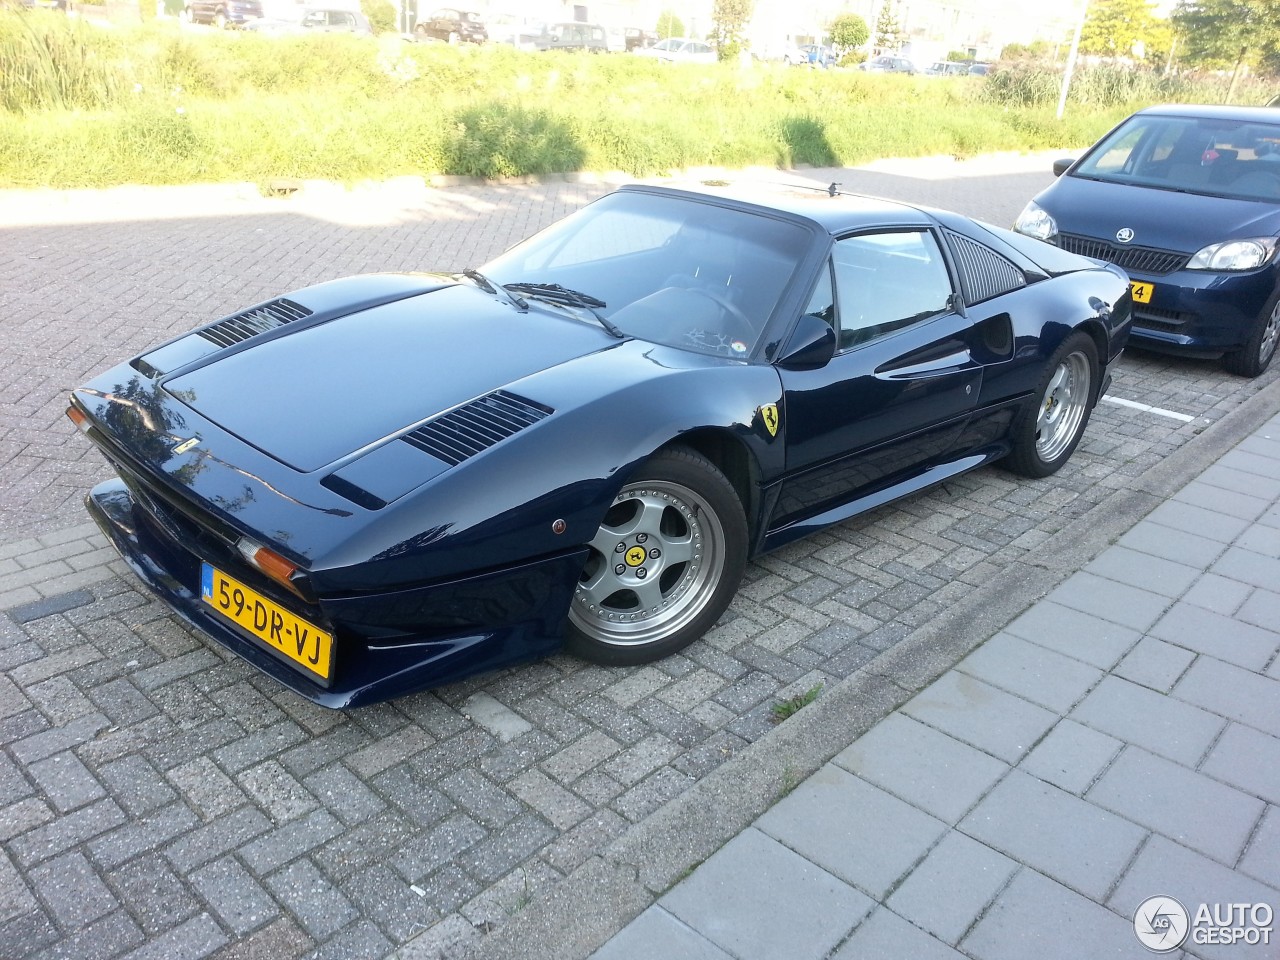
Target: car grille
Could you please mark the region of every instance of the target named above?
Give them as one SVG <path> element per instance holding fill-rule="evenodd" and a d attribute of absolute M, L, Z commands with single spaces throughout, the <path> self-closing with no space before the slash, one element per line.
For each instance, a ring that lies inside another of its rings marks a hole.
<path fill-rule="evenodd" d="M 407 443 L 451 465 L 456 465 L 520 431 L 551 414 L 553 410 L 533 401 L 505 391 L 498 391 L 466 404 L 418 428 L 402 438 Z"/>
<path fill-rule="evenodd" d="M 1114 244 L 1110 242 L 1076 235 L 1060 234 L 1057 239 L 1059 246 L 1069 252 L 1113 263 L 1124 269 L 1157 275 L 1172 273 L 1184 267 L 1190 257 L 1181 253 L 1150 248 Z"/>
<path fill-rule="evenodd" d="M 219 321 L 198 332 L 201 337 L 222 347 L 230 346 L 288 323 L 312 315 L 312 310 L 287 299 L 281 298 Z"/>

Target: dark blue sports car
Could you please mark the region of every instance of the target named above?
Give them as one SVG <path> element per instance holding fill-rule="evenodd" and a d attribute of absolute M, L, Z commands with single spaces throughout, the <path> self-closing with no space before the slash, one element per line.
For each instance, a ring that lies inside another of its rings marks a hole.
<path fill-rule="evenodd" d="M 1135 345 L 1205 357 L 1221 356 L 1227 371 L 1253 378 L 1268 368 L 1280 339 L 1280 266 L 1276 254 L 1280 225 L 1280 109 L 1199 105 L 1154 107 L 1139 112 L 1117 126 L 1079 159 L 1058 161 L 1053 167 L 1058 180 L 1034 198 L 1018 219 L 1014 229 L 1074 252 L 1116 263 L 1129 273 L 1133 282 Z"/>
<path fill-rule="evenodd" d="M 69 414 L 119 472 L 87 497 L 90 511 L 140 577 L 191 624 L 304 696 L 334 708 L 368 703 L 567 649 L 600 663 L 637 664 L 675 652 L 700 637 L 726 610 L 750 558 L 823 527 L 998 459 L 1032 478 L 1053 474 L 1072 454 L 1129 332 L 1131 291 L 1121 270 L 955 215 L 866 198 L 793 191 L 756 199 L 635 185 L 606 196 L 478 269 L 459 274 L 373 275 L 330 281 L 260 304 L 151 349 L 73 392 Z"/>

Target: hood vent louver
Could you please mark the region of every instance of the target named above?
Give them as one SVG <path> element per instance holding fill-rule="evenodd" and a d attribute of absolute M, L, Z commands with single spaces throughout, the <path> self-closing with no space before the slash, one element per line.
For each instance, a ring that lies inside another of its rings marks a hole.
<path fill-rule="evenodd" d="M 287 299 L 281 298 L 226 318 L 198 332 L 201 337 L 221 347 L 228 347 L 312 314 L 312 310 Z"/>
<path fill-rule="evenodd" d="M 451 465 L 456 465 L 489 448 L 551 414 L 553 410 L 526 398 L 504 391 L 497 391 L 466 404 L 416 429 L 402 438 L 407 443 Z"/>

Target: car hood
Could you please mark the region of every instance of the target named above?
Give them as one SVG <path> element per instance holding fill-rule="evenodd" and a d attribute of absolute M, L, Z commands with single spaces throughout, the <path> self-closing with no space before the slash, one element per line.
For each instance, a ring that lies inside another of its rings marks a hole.
<path fill-rule="evenodd" d="M 225 430 L 295 470 L 312 472 L 450 409 L 526 377 L 617 344 L 601 327 L 534 304 L 525 314 L 471 286 L 459 284 L 355 312 L 211 356 L 198 367 L 167 379 L 165 391 Z"/>
<path fill-rule="evenodd" d="M 1280 204 L 1200 195 L 1125 184 L 1116 184 L 1065 175 L 1038 196 L 1035 201 L 1057 221 L 1059 232 L 1109 240 L 1126 227 L 1133 231 L 1132 245 L 1177 251 L 1192 254 L 1208 244 L 1226 240 L 1280 235 Z"/>

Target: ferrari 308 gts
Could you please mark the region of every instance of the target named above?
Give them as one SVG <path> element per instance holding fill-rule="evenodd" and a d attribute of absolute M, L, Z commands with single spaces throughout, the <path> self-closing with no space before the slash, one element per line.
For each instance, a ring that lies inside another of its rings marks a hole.
<path fill-rule="evenodd" d="M 457 274 L 376 274 L 324 282 L 254 306 L 153 348 L 73 391 L 68 413 L 119 473 L 89 493 L 88 509 L 140 578 L 199 630 L 305 697 L 334 708 L 367 704 L 562 649 L 604 664 L 640 664 L 684 648 L 714 624 L 731 601 L 748 560 L 808 533 L 998 459 L 1023 476 L 1048 477 L 1072 456 L 1131 327 L 1130 287 L 1122 270 L 962 216 L 863 197 L 790 189 L 759 196 L 630 185 L 598 200 L 478 268 Z"/>

